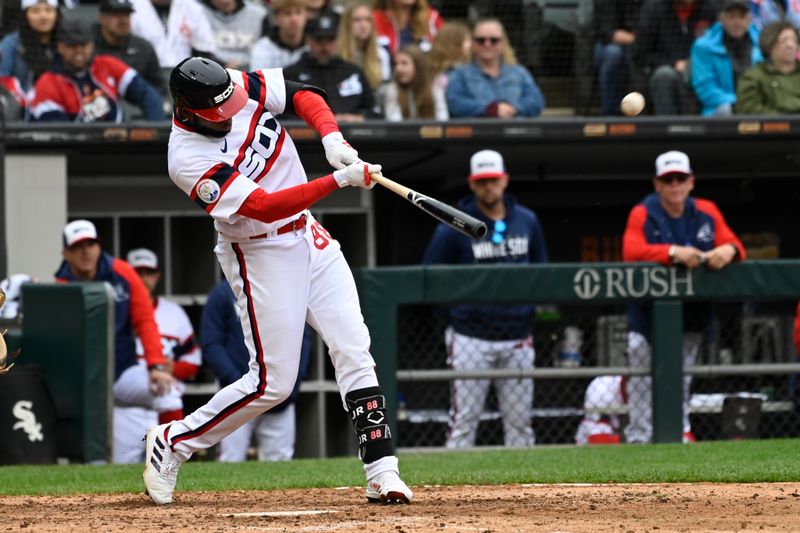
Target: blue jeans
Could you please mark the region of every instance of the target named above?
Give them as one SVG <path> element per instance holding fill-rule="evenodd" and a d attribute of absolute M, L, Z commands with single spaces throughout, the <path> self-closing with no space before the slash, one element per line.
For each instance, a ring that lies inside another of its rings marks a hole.
<path fill-rule="evenodd" d="M 619 104 L 624 94 L 628 63 L 627 58 L 629 47 L 611 43 L 607 44 L 597 43 L 595 47 L 595 63 L 598 68 L 598 83 L 600 92 L 603 115 L 621 115 Z"/>

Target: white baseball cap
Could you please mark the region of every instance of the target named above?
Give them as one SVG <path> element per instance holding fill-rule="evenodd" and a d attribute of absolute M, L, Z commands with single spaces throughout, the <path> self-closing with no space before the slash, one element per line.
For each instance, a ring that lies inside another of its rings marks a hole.
<path fill-rule="evenodd" d="M 471 172 L 469 178 L 470 181 L 484 179 L 492 179 L 507 176 L 501 154 L 493 150 L 482 150 L 472 155 L 470 162 Z"/>
<path fill-rule="evenodd" d="M 158 270 L 158 258 L 154 252 L 145 248 L 138 248 L 130 251 L 127 255 L 127 262 L 134 268 L 146 268 L 154 270 Z"/>
<path fill-rule="evenodd" d="M 63 234 L 63 243 L 65 248 L 70 247 L 82 241 L 89 240 L 99 241 L 96 229 L 93 223 L 87 220 L 81 219 L 70 222 L 65 226 Z"/>
<path fill-rule="evenodd" d="M 679 151 L 669 151 L 658 156 L 656 160 L 656 177 L 660 177 L 668 174 L 677 173 L 688 175 L 693 175 L 688 156 L 684 153 Z"/>
<path fill-rule="evenodd" d="M 51 7 L 58 8 L 58 0 L 21 0 L 21 9 L 24 10 L 33 6 L 39 3 L 45 3 L 50 5 Z"/>

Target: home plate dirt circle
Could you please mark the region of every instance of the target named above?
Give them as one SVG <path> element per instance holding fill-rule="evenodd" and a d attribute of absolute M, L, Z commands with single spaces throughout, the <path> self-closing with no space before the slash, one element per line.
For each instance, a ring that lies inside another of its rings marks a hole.
<path fill-rule="evenodd" d="M 437 531 L 486 532 L 551 532 L 594 533 L 600 531 L 630 532 L 651 531 L 797 531 L 800 523 L 800 483 L 720 484 L 697 484 L 580 485 L 412 486 L 415 494 L 413 504 L 392 506 L 366 503 L 363 488 L 211 492 L 176 492 L 174 504 L 156 507 L 142 494 L 93 495 L 32 497 L 28 496 L 0 497 L 0 531 L 156 531 L 160 532 L 229 531 L 270 531 L 293 532 L 329 531 L 363 533 L 374 531 L 411 532 Z"/>

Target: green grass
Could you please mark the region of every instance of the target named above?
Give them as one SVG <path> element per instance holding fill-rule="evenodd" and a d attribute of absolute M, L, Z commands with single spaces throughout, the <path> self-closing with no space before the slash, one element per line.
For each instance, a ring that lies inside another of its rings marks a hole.
<path fill-rule="evenodd" d="M 673 445 L 548 448 L 407 454 L 400 456 L 403 477 L 411 485 L 442 484 L 576 483 L 713 482 L 729 483 L 770 482 L 800 482 L 800 439 L 699 443 L 692 445 Z M 316 487 L 356 486 L 364 483 L 359 460 L 352 458 L 331 459 L 308 459 L 279 463 L 257 463 L 224 464 L 211 462 L 190 462 L 182 467 L 177 490 L 190 491 L 195 490 L 212 491 Z M 140 465 L 69 465 L 65 466 L 9 466 L 0 468 L 0 495 L 26 495 L 139 492 L 142 486 Z"/>

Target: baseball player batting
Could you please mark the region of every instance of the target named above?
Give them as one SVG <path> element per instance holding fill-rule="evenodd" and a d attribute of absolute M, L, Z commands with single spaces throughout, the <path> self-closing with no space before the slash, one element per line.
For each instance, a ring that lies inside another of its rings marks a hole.
<path fill-rule="evenodd" d="M 393 454 L 384 396 L 375 374 L 369 334 L 363 320 L 352 274 L 338 243 L 308 212 L 309 207 L 341 186 L 374 187 L 370 172 L 380 172 L 381 167 L 358 160 L 358 154 L 344 139 L 320 88 L 285 80 L 280 68 L 246 72 L 227 70 L 207 58 L 188 58 L 171 70 L 170 89 L 176 107 L 168 149 L 169 174 L 174 183 L 213 218 L 219 235 L 215 253 L 235 296 L 250 359 L 249 372 L 217 393 L 208 403 L 181 420 L 153 427 L 146 433 L 145 490 L 156 504 L 171 503 L 179 468 L 194 452 L 210 447 L 248 421 L 282 402 L 291 394 L 298 370 L 303 332 L 306 321 L 321 335 L 329 349 L 344 407 L 351 416 L 367 480 L 366 495 L 369 502 L 410 503 L 413 493 L 399 477 L 398 460 Z M 283 113 L 298 115 L 320 134 L 327 159 L 337 171 L 309 183 L 292 139 L 274 116 Z"/>

